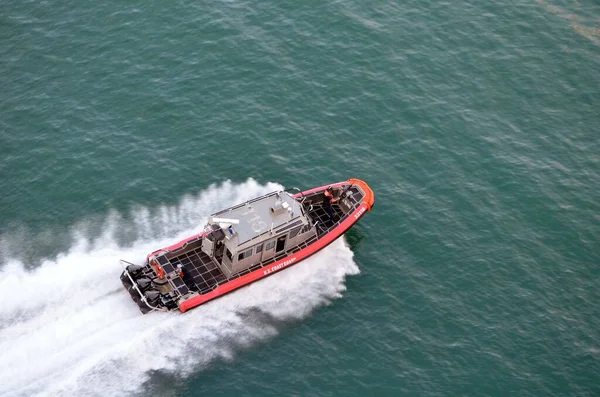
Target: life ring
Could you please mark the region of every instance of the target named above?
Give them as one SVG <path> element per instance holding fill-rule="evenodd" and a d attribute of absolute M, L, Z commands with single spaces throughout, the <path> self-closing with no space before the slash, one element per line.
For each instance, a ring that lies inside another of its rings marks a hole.
<path fill-rule="evenodd" d="M 153 266 L 157 274 L 160 279 L 164 279 L 165 275 L 165 272 L 163 268 L 157 262 L 153 261 L 152 264 L 152 268 Z"/>

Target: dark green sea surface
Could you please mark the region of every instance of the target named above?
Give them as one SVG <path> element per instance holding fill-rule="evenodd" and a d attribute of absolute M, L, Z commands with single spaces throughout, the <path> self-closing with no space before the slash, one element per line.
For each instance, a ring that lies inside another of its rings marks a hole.
<path fill-rule="evenodd" d="M 600 4 L 595 0 L 435 1 L 293 1 L 285 0 L 175 1 L 3 0 L 0 9 L 0 396 L 104 396 L 145 395 L 186 396 L 600 396 Z M 209 213 L 282 186 L 308 188 L 353 177 L 365 179 L 376 193 L 376 206 L 345 238 L 309 260 L 183 316 L 157 313 L 142 317 L 119 283 L 119 258 L 140 262 L 146 253 L 199 230 Z"/>

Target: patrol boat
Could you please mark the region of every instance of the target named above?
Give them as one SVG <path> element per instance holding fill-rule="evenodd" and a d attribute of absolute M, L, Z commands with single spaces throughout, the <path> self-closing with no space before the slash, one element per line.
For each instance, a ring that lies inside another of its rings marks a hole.
<path fill-rule="evenodd" d="M 203 231 L 172 245 L 150 253 L 143 266 L 120 260 L 126 266 L 120 277 L 122 283 L 142 312 L 178 310 L 184 312 L 293 265 L 321 250 L 338 238 L 357 222 L 374 204 L 374 193 L 364 181 L 355 179 L 323 186 L 293 194 L 289 190 L 273 192 L 213 214 L 208 219 Z"/>

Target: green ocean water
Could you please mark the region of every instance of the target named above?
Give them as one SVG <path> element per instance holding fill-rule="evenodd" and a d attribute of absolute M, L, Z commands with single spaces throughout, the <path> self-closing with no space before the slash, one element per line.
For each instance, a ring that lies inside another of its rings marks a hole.
<path fill-rule="evenodd" d="M 0 5 L 0 254 L 0 396 L 233 396 L 599 396 L 600 386 L 600 5 L 594 0 L 438 1 L 152 1 L 4 1 Z M 209 213 L 279 187 L 310 188 L 352 177 L 365 179 L 376 193 L 376 205 L 346 237 L 312 259 L 183 316 L 139 313 L 119 284 L 119 258 L 140 262 L 147 253 L 197 231 Z"/>

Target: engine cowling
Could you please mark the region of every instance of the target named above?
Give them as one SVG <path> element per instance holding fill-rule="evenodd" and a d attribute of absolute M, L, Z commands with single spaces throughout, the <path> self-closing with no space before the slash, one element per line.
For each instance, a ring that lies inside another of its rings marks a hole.
<path fill-rule="evenodd" d="M 142 275 L 143 267 L 138 265 L 131 264 L 127 266 L 126 269 L 134 280 L 141 276 Z"/>
<path fill-rule="evenodd" d="M 151 281 L 149 278 L 143 277 L 145 278 L 140 278 L 140 279 L 136 281 L 137 285 L 141 292 L 143 292 L 147 290 L 151 285 Z"/>
<path fill-rule="evenodd" d="M 154 290 L 150 290 L 145 292 L 144 295 L 149 304 L 156 307 L 158 305 L 160 297 L 160 292 Z"/>

